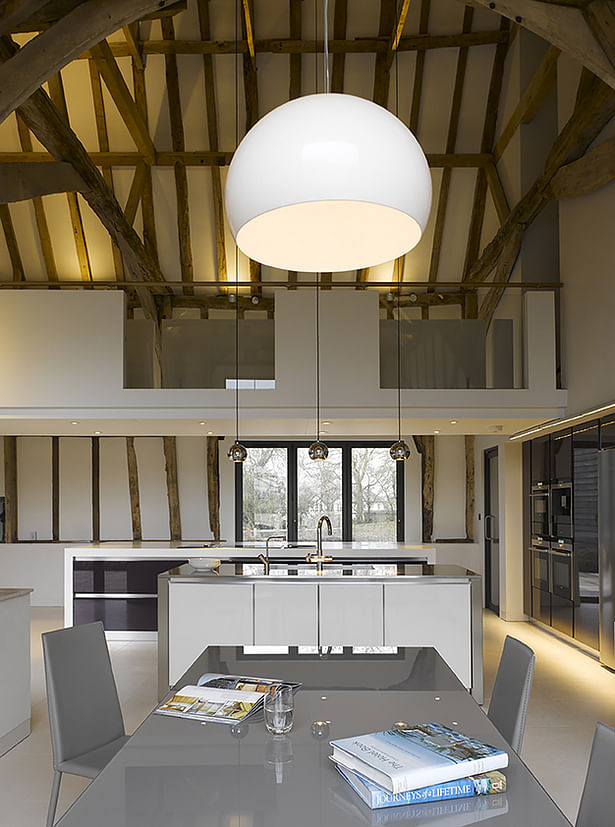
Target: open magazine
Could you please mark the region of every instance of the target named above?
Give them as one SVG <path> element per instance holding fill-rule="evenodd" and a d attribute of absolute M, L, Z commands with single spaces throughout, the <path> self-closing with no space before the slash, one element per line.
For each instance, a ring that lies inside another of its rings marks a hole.
<path fill-rule="evenodd" d="M 265 695 L 272 692 L 283 683 L 292 687 L 295 692 L 301 684 L 284 682 L 278 679 L 248 677 L 211 673 L 207 673 L 200 677 L 196 685 L 189 685 L 184 687 L 176 694 L 162 704 L 156 711 L 161 714 L 197 720 L 231 724 L 235 724 L 245 720 L 256 713 L 262 708 Z"/>

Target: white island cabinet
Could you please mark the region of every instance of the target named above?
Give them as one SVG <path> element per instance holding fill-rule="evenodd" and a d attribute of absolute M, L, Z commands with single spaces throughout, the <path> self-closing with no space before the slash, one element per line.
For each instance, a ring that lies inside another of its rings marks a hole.
<path fill-rule="evenodd" d="M 217 574 L 201 574 L 188 565 L 158 576 L 159 694 L 164 695 L 208 645 L 276 647 L 306 647 L 313 652 L 315 647 L 361 647 L 434 646 L 457 676 L 480 702 L 482 698 L 482 593 L 480 576 L 459 567 L 418 564 L 384 566 L 363 564 L 359 567 L 334 565 L 310 572 L 306 566 L 278 566 L 272 575 L 254 574 L 255 566 L 250 564 L 245 575 L 241 564 L 221 564 Z"/>

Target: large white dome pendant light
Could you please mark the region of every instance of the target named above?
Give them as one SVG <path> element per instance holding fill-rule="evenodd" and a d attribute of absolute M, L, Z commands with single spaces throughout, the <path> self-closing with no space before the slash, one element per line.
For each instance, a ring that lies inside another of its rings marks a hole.
<path fill-rule="evenodd" d="M 432 199 L 431 176 L 423 150 L 409 129 L 391 112 L 368 100 L 351 95 L 331 93 L 327 92 L 295 99 L 272 110 L 252 127 L 238 146 L 228 170 L 225 194 L 226 212 L 234 239 L 246 256 L 272 267 L 303 272 L 337 272 L 374 266 L 401 257 L 418 243 L 426 227 Z M 328 34 L 325 27 L 325 62 L 328 58 Z"/>

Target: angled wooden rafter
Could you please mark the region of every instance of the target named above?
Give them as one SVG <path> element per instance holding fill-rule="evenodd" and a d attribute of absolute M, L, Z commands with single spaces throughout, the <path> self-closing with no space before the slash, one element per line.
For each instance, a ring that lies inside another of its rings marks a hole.
<path fill-rule="evenodd" d="M 446 217 L 452 172 L 451 168 L 445 168 L 442 175 L 436 217 L 428 277 L 430 282 L 436 282 L 437 278 Z M 459 48 L 454 89 L 452 98 L 446 146 L 446 153 L 454 153 L 456 145 L 464 86 L 468 54 L 468 47 Z M 471 32 L 474 9 L 467 5 L 464 10 L 463 27 L 463 33 Z"/>
<path fill-rule="evenodd" d="M 100 73 L 94 60 L 89 60 L 89 67 L 90 77 L 95 117 L 99 151 L 109 151 L 109 140 Z M 124 275 L 121 254 L 117 246 L 112 241 L 112 252 L 116 280 L 122 280 Z M 103 178 L 108 187 L 114 192 L 114 184 L 111 166 L 107 165 L 102 167 Z"/>
<path fill-rule="evenodd" d="M 67 192 L 67 199 L 77 258 L 82 281 L 91 282 L 92 278 L 91 264 L 85 234 L 79 201 L 76 193 Z M 57 111 L 69 127 L 69 117 L 61 74 L 58 74 L 49 79 L 49 87 L 51 99 Z"/>
<path fill-rule="evenodd" d="M 548 202 L 551 183 L 560 168 L 580 158 L 609 121 L 615 116 L 615 91 L 594 76 L 587 78 L 588 70 L 583 70 L 582 83 L 584 92 L 571 116 L 554 143 L 541 174 L 528 191 L 512 210 L 509 216 L 468 274 L 467 281 L 476 283 L 484 281 L 493 270 L 497 269 L 500 261 L 512 258 L 518 239 L 522 240 L 524 230 L 541 211 Z M 506 266 L 502 265 L 505 275 Z"/>
<path fill-rule="evenodd" d="M 155 161 L 156 150 L 148 131 L 147 126 L 119 68 L 106 40 L 102 40 L 101 42 L 92 47 L 90 51 L 99 73 L 103 80 L 136 146 L 150 164 Z M 162 21 L 163 33 L 169 25 L 173 26 L 173 18 L 166 18 Z M 170 55 L 167 59 L 174 59 Z"/>
<path fill-rule="evenodd" d="M 31 96 L 46 81 L 55 75 L 67 64 L 120 28 L 167 4 L 164 0 L 87 0 L 76 7 L 54 24 L 31 40 L 22 48 L 12 52 L 0 68 L 0 122 Z"/>
<path fill-rule="evenodd" d="M 509 142 L 521 124 L 527 124 L 531 122 L 544 98 L 556 81 L 556 64 L 561 51 L 552 45 L 547 50 L 541 62 L 527 87 L 521 96 L 520 100 L 503 129 L 495 145 L 493 152 L 496 161 L 500 159 Z"/>
<path fill-rule="evenodd" d="M 549 197 L 555 199 L 564 199 L 588 194 L 595 191 L 615 179 L 615 137 L 602 142 L 577 160 L 561 167 L 554 177 L 549 188 Z"/>
<path fill-rule="evenodd" d="M 174 171 L 176 188 L 177 224 L 179 243 L 181 274 L 185 294 L 193 294 L 194 269 L 191 239 L 189 199 L 186 166 L 179 161 L 174 165 Z M 185 152 L 185 143 L 177 61 L 176 55 L 170 54 L 165 57 L 167 89 L 173 150 L 177 152 Z M 161 21 L 163 37 L 168 41 L 174 40 L 174 23 L 170 17 Z"/>
<path fill-rule="evenodd" d="M 8 205 L 0 203 L 0 222 L 2 226 L 8 251 L 13 273 L 13 282 L 21 282 L 25 281 L 25 274 L 22 260 L 12 219 Z"/>
<path fill-rule="evenodd" d="M 221 175 L 219 167 L 211 166 L 213 204 L 216 240 L 216 277 L 219 282 L 226 282 L 228 278 L 225 231 L 224 205 L 223 201 Z M 217 111 L 213 59 L 212 55 L 203 55 L 203 61 L 209 150 L 216 153 L 219 148 Z M 198 6 L 200 33 L 202 39 L 209 39 L 210 35 L 209 0 L 199 0 Z"/>
<path fill-rule="evenodd" d="M 58 273 L 45 209 L 42 197 L 33 197 L 33 205 L 39 240 L 47 277 L 49 282 L 58 282 Z M 23 151 L 32 151 L 32 142 L 30 133 L 28 129 L 21 119 L 17 116 L 17 122 L 20 144 Z"/>

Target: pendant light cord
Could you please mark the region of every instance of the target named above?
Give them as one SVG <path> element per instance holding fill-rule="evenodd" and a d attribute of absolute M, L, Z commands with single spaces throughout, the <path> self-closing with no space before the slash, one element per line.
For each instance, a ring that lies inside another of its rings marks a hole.
<path fill-rule="evenodd" d="M 324 19 L 323 23 L 324 35 L 324 87 L 327 94 L 330 92 L 329 59 L 329 47 L 328 24 L 328 0 L 324 0 Z"/>
<path fill-rule="evenodd" d="M 398 414 L 398 441 L 401 441 L 401 337 L 400 333 L 401 319 L 400 302 L 402 269 L 399 258 L 396 262 L 397 270 L 397 280 L 398 284 L 397 289 L 397 380 Z M 395 115 L 399 118 L 399 85 L 398 80 L 399 76 L 398 57 L 399 52 L 397 48 L 395 51 Z M 397 8 L 399 3 L 395 0 L 395 19 L 398 20 Z"/>
<path fill-rule="evenodd" d="M 317 442 L 320 442 L 320 354 L 319 331 L 319 312 L 320 272 L 317 275 L 316 296 L 316 381 L 316 415 L 317 425 L 316 432 Z"/>
<path fill-rule="evenodd" d="M 235 249 L 235 362 L 235 428 L 236 442 L 239 442 L 239 326 L 239 294 L 238 290 L 239 278 L 239 249 L 236 242 Z M 237 149 L 238 143 L 238 52 L 239 28 L 239 20 L 238 9 L 240 0 L 235 3 L 235 35 L 236 45 L 234 65 L 235 105 L 235 149 Z"/>

